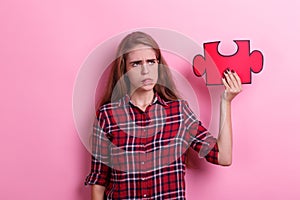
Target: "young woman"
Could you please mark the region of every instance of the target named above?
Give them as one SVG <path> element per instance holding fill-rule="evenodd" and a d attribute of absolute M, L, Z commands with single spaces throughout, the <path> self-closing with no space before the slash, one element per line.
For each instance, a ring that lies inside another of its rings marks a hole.
<path fill-rule="evenodd" d="M 221 103 L 220 110 L 220 125 L 218 138 L 214 138 L 201 124 L 189 107 L 186 101 L 179 98 L 177 91 L 168 66 L 161 53 L 158 45 L 151 36 L 142 32 L 133 32 L 125 37 L 121 42 L 117 51 L 117 57 L 112 66 L 105 94 L 98 109 L 92 136 L 92 158 L 91 171 L 84 184 L 91 185 L 92 200 L 106 199 L 185 199 L 185 184 L 184 180 L 186 153 L 187 148 L 191 148 L 198 152 L 199 157 L 204 157 L 211 163 L 227 166 L 231 164 L 232 160 L 231 102 L 237 94 L 241 92 L 242 88 L 239 76 L 233 71 L 228 70 L 224 73 L 223 82 L 225 89 L 220 99 Z"/>

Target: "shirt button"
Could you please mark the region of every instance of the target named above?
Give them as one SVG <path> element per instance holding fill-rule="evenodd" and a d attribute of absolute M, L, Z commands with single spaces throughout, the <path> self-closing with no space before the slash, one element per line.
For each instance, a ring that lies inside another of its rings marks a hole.
<path fill-rule="evenodd" d="M 142 160 L 141 164 L 144 165 L 144 162 Z"/>
<path fill-rule="evenodd" d="M 142 178 L 143 182 L 145 179 L 143 176 Z"/>
<path fill-rule="evenodd" d="M 147 197 L 147 195 L 145 194 L 142 196 Z"/>
<path fill-rule="evenodd" d="M 144 132 L 146 132 L 146 129 L 143 129 Z"/>

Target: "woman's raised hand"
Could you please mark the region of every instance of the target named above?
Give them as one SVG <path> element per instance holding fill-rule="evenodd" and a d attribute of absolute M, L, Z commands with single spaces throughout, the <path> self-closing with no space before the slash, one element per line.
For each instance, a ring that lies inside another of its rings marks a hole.
<path fill-rule="evenodd" d="M 231 102 L 235 97 L 236 96 L 242 91 L 242 84 L 240 78 L 236 72 L 232 70 L 227 69 L 224 73 L 224 78 L 222 78 L 222 81 L 225 87 L 225 91 L 223 92 L 222 97 L 225 101 Z"/>

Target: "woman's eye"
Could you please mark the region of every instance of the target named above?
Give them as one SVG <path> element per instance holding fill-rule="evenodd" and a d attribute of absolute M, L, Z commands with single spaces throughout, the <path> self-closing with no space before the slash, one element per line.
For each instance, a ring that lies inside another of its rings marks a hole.
<path fill-rule="evenodd" d="M 154 65 L 156 63 L 155 60 L 149 60 L 148 63 L 148 65 Z"/>
<path fill-rule="evenodd" d="M 141 66 L 141 63 L 139 62 L 133 62 L 132 65 L 133 67 L 137 67 Z"/>
<path fill-rule="evenodd" d="M 141 67 L 143 64 L 144 66 L 143 61 L 137 61 L 135 62 L 131 62 L 131 66 L 134 67 Z M 155 64 L 156 64 L 156 60 L 155 59 L 151 59 L 146 61 L 147 64 L 145 65 L 151 66 Z"/>

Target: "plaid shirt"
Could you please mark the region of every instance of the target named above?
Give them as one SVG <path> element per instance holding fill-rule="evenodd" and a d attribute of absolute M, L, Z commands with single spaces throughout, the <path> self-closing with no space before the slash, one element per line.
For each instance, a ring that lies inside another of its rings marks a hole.
<path fill-rule="evenodd" d="M 108 199 L 185 199 L 185 165 L 186 151 L 189 147 L 197 151 L 200 157 L 204 157 L 211 163 L 218 164 L 218 147 L 215 138 L 203 127 L 189 107 L 186 101 L 182 100 L 170 101 L 165 101 L 156 93 L 152 103 L 143 111 L 131 103 L 128 94 L 117 102 L 106 104 L 100 107 L 97 113 L 92 136 L 92 154 L 91 171 L 84 184 L 89 185 L 98 184 L 106 187 L 105 194 Z"/>

